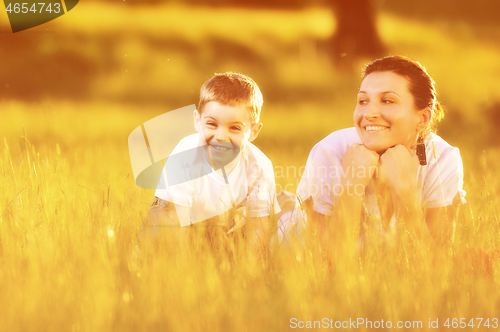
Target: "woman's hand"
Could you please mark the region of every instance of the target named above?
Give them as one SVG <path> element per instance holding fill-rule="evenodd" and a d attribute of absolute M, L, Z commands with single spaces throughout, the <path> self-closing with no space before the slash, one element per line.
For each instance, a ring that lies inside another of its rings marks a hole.
<path fill-rule="evenodd" d="M 358 185 L 367 186 L 376 170 L 379 162 L 379 155 L 374 151 L 369 150 L 363 145 L 354 143 L 350 146 L 346 152 L 342 160 L 343 175 L 341 183 L 344 186 L 352 185 L 356 187 Z"/>
<path fill-rule="evenodd" d="M 396 145 L 395 147 L 387 149 L 385 153 L 380 157 L 379 170 L 379 179 L 389 187 L 393 196 L 404 197 L 416 193 L 416 180 L 419 164 L 418 157 L 412 152 L 402 145 Z"/>

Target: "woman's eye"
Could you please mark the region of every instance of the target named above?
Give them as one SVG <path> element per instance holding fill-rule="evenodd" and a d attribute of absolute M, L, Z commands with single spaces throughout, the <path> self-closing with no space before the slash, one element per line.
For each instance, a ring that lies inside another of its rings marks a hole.
<path fill-rule="evenodd" d="M 363 99 L 359 99 L 361 100 L 358 100 L 358 104 L 361 105 L 366 105 L 367 104 L 367 100 Z"/>
<path fill-rule="evenodd" d="M 390 104 L 394 102 L 393 101 L 388 99 L 384 99 L 383 101 L 382 99 L 382 103 L 386 104 Z"/>

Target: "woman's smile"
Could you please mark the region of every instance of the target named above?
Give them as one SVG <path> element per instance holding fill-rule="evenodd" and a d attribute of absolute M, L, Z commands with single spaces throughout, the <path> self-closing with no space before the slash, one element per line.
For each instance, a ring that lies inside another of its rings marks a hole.
<path fill-rule="evenodd" d="M 384 131 L 390 129 L 390 127 L 380 126 L 365 126 L 365 131 L 370 132 L 375 132 Z"/>
<path fill-rule="evenodd" d="M 386 72 L 374 72 L 366 76 L 362 83 L 358 92 L 357 102 L 353 117 L 357 132 L 365 146 L 372 151 L 383 152 L 389 148 L 400 144 L 405 146 L 410 149 L 416 142 L 418 131 L 418 126 L 421 119 L 420 112 L 415 108 L 413 96 L 408 89 L 408 79 L 393 72 L 388 71 Z"/>

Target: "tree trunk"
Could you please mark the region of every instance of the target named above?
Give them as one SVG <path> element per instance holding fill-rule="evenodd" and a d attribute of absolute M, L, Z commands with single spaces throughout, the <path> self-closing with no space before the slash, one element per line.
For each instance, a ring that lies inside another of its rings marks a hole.
<path fill-rule="evenodd" d="M 334 60 L 346 61 L 350 62 L 363 57 L 374 59 L 381 56 L 385 53 L 386 49 L 378 35 L 376 27 L 375 14 L 371 0 L 330 0 L 336 13 L 337 23 L 337 29 L 332 41 Z"/>

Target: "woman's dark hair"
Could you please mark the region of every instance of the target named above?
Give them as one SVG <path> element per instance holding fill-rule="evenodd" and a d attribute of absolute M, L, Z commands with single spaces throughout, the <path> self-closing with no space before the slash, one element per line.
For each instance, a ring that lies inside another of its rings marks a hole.
<path fill-rule="evenodd" d="M 416 109 L 420 110 L 427 107 L 431 110 L 432 116 L 428 127 L 423 132 L 424 136 L 430 131 L 434 131 L 437 123 L 444 117 L 444 111 L 437 99 L 437 94 L 434 81 L 429 75 L 421 64 L 417 62 L 402 56 L 388 56 L 374 61 L 366 65 L 363 71 L 362 77 L 363 79 L 368 75 L 374 72 L 383 72 L 390 71 L 406 78 L 409 82 L 408 88 L 413 97 Z"/>

